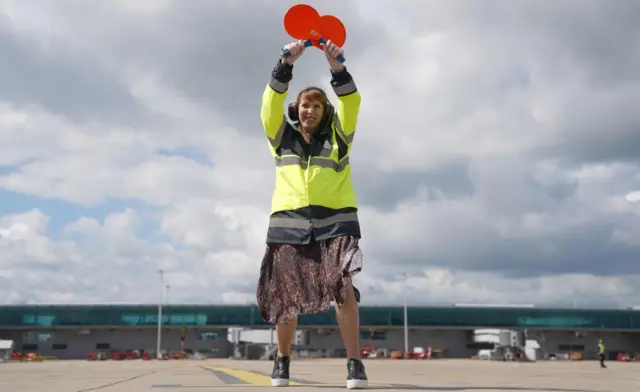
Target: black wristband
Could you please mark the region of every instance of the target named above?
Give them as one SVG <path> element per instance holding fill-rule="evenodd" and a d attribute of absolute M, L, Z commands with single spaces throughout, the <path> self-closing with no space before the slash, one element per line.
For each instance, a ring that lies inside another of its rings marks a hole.
<path fill-rule="evenodd" d="M 277 80 L 283 83 L 287 83 L 291 81 L 292 75 L 293 65 L 284 62 L 280 58 L 277 63 L 272 72 L 272 77 Z"/>

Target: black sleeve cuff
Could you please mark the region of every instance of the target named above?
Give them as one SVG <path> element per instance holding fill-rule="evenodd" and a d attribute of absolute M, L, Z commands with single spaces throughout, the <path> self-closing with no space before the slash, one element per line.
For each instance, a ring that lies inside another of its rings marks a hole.
<path fill-rule="evenodd" d="M 335 71 L 331 70 L 331 77 L 332 75 L 331 84 L 334 88 L 335 87 L 346 84 L 352 81 L 352 77 L 350 73 L 348 71 L 346 67 L 342 67 L 344 68 L 339 71 Z"/>
<path fill-rule="evenodd" d="M 350 73 L 347 70 L 345 66 L 343 69 L 337 72 L 331 71 L 332 78 L 330 83 L 334 91 L 338 97 L 348 95 L 355 92 L 357 88 Z"/>
<path fill-rule="evenodd" d="M 272 72 L 272 78 L 282 83 L 289 83 L 292 78 L 292 74 L 293 66 L 287 63 L 283 63 L 280 58 L 277 63 Z"/>

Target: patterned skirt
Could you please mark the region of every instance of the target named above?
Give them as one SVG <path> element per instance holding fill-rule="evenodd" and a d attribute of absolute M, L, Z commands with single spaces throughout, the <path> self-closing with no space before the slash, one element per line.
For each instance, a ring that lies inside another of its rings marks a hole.
<path fill-rule="evenodd" d="M 332 300 L 340 307 L 344 302 L 347 294 L 348 280 L 362 270 L 362 254 L 358 244 L 358 237 L 342 236 L 320 241 L 312 241 L 309 245 L 268 244 L 261 266 L 257 292 L 257 303 L 264 321 L 276 324 L 283 324 L 295 319 L 298 315 L 325 312 L 329 310 Z M 360 293 L 354 288 L 356 298 L 359 303 Z"/>

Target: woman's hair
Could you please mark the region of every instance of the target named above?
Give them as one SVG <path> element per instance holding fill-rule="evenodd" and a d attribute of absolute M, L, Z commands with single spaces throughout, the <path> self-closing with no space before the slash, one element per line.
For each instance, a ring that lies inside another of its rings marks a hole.
<path fill-rule="evenodd" d="M 307 100 L 314 101 L 318 101 L 322 102 L 326 109 L 330 103 L 326 94 L 321 88 L 315 87 L 309 87 L 300 91 L 295 101 L 299 103 L 302 98 L 306 98 Z"/>

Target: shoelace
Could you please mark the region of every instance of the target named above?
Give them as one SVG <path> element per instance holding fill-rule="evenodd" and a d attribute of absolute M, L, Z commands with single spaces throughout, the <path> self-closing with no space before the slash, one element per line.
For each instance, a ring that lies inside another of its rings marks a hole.
<path fill-rule="evenodd" d="M 278 370 L 284 370 L 285 368 L 285 360 L 280 359 L 276 361 L 276 365 Z"/>

